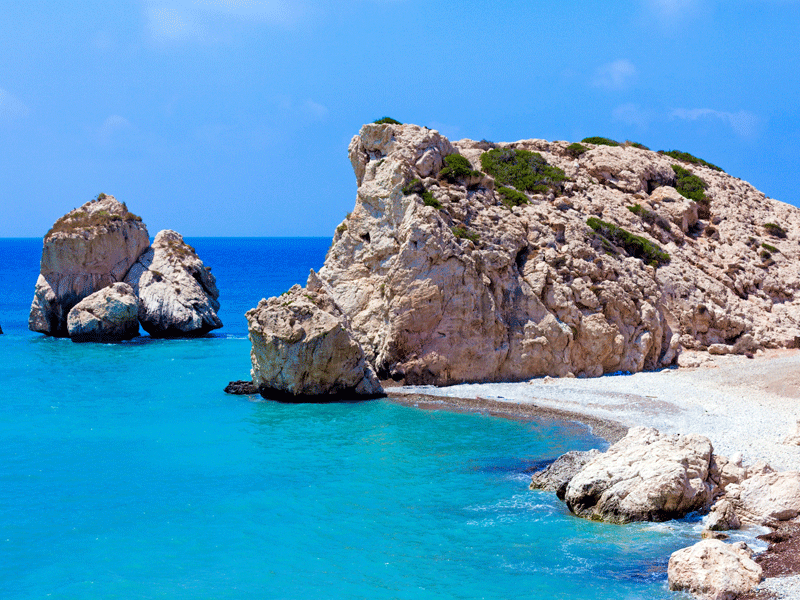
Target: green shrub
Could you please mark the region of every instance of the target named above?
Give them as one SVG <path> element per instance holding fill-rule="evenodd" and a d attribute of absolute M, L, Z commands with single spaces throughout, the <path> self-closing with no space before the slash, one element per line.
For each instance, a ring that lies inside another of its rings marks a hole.
<path fill-rule="evenodd" d="M 424 205 L 433 207 L 437 209 L 441 209 L 442 207 L 441 203 L 433 196 L 431 192 L 425 191 L 421 194 Z"/>
<path fill-rule="evenodd" d="M 101 193 L 98 194 L 95 199 L 98 200 L 102 200 L 106 198 L 107 196 L 106 194 L 101 192 Z"/>
<path fill-rule="evenodd" d="M 588 151 L 590 149 L 585 146 L 579 143 L 571 143 L 566 149 L 566 153 L 570 156 L 574 158 L 578 158 L 582 154 Z"/>
<path fill-rule="evenodd" d="M 608 138 L 595 136 L 593 137 L 587 137 L 580 141 L 583 143 L 588 143 L 598 145 L 619 146 L 620 144 L 614 140 Z"/>
<path fill-rule="evenodd" d="M 378 124 L 385 124 L 402 125 L 402 123 L 390 117 L 386 116 L 381 118 L 374 121 L 373 123 Z"/>
<path fill-rule="evenodd" d="M 770 252 L 775 253 L 779 252 L 779 249 L 767 243 L 762 243 L 761 246 L 764 249 Z"/>
<path fill-rule="evenodd" d="M 587 221 L 588 226 L 602 237 L 625 249 L 629 255 L 642 259 L 648 264 L 656 267 L 667 263 L 671 260 L 669 254 L 663 251 L 659 246 L 640 236 L 635 235 L 611 223 L 606 222 L 591 216 Z"/>
<path fill-rule="evenodd" d="M 787 233 L 782 226 L 774 223 L 765 223 L 763 226 L 766 231 L 771 235 L 778 238 L 787 238 Z"/>
<path fill-rule="evenodd" d="M 711 199 L 704 194 L 708 186 L 702 179 L 694 175 L 686 169 L 677 165 L 671 165 L 676 177 L 676 181 L 675 188 L 681 195 L 698 203 L 698 215 L 700 219 L 706 219 L 710 218 L 710 209 Z"/>
<path fill-rule="evenodd" d="M 444 157 L 444 161 L 446 166 L 442 168 L 439 174 L 441 178 L 454 182 L 458 179 L 481 176 L 481 172 L 473 169 L 467 158 L 459 154 L 451 154 Z"/>
<path fill-rule="evenodd" d="M 415 178 L 402 187 L 401 190 L 404 195 L 417 194 L 422 194 L 425 190 L 424 186 L 419 178 Z"/>
<path fill-rule="evenodd" d="M 563 181 L 567 180 L 564 171 L 548 164 L 544 158 L 538 153 L 525 150 L 507 149 L 496 148 L 482 154 L 481 163 L 483 170 L 494 177 L 499 186 L 512 186 L 518 190 L 529 191 L 539 193 L 546 193 L 551 189 L 558 192 Z"/>
<path fill-rule="evenodd" d="M 523 193 L 508 187 L 498 187 L 496 191 L 501 196 L 501 200 L 504 205 L 509 208 L 516 206 L 520 206 L 529 202 L 528 197 Z"/>
<path fill-rule="evenodd" d="M 638 204 L 631 206 L 627 206 L 628 210 L 640 217 L 645 222 L 652 225 L 654 224 L 667 232 L 671 232 L 671 226 L 668 221 L 655 212 L 645 208 Z"/>
<path fill-rule="evenodd" d="M 467 239 L 475 243 L 479 240 L 479 236 L 477 233 L 473 232 L 462 226 L 455 226 L 451 228 L 451 230 L 454 236 L 459 239 Z"/>
<path fill-rule="evenodd" d="M 759 255 L 764 261 L 769 260 L 772 256 L 770 252 L 768 250 L 764 249 L 759 254 Z"/>
<path fill-rule="evenodd" d="M 659 151 L 659 153 L 687 163 L 705 166 L 717 171 L 724 171 L 719 167 L 707 162 L 689 153 L 676 150 L 672 150 L 670 151 Z"/>
<path fill-rule="evenodd" d="M 645 150 L 650 150 L 650 148 L 640 143 L 634 142 L 629 140 L 625 142 L 625 146 L 629 146 Z"/>

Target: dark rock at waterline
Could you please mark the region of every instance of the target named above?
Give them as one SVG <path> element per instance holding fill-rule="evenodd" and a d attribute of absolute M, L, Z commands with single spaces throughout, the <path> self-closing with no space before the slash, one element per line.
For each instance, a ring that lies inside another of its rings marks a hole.
<path fill-rule="evenodd" d="M 529 489 L 534 490 L 555 491 L 559 499 L 563 501 L 567 486 L 573 477 L 590 461 L 600 454 L 599 450 L 593 449 L 588 451 L 571 451 L 562 455 L 544 469 L 533 474 Z"/>
<path fill-rule="evenodd" d="M 253 395 L 258 394 L 258 388 L 250 381 L 238 380 L 230 382 L 225 388 L 224 392 L 229 394 L 242 395 Z"/>
<path fill-rule="evenodd" d="M 0 335 L 4 334 L 3 333 L 2 327 L 0 325 Z"/>
<path fill-rule="evenodd" d="M 387 397 L 381 388 L 379 392 L 365 393 L 358 388 L 352 387 L 330 392 L 322 393 L 300 393 L 296 394 L 267 386 L 260 386 L 257 391 L 265 399 L 283 403 L 323 403 L 346 402 L 358 402 L 377 399 Z"/>

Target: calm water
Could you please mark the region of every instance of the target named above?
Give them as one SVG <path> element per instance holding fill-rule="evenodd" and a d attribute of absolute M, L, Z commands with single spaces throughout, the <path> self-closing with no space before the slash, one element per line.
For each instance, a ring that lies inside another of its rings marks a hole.
<path fill-rule="evenodd" d="M 249 346 L 243 314 L 263 297 L 281 293 L 322 265 L 329 239 L 204 239 L 189 239 L 218 278 L 225 327 L 212 337 L 186 341 L 140 340 L 114 345 L 80 345 L 27 332 L 27 316 L 38 271 L 41 240 L 0 240 L 0 366 L 0 597 L 7 599 L 56 598 L 248 598 L 450 598 L 647 599 L 676 598 L 666 590 L 666 561 L 671 551 L 694 541 L 692 523 L 610 526 L 572 518 L 552 493 L 529 492 L 527 469 L 564 451 L 603 446 L 582 428 L 564 423 L 522 423 L 484 416 L 425 411 L 380 401 L 323 405 L 285 405 L 226 395 L 221 390 L 229 380 L 249 377 Z"/>

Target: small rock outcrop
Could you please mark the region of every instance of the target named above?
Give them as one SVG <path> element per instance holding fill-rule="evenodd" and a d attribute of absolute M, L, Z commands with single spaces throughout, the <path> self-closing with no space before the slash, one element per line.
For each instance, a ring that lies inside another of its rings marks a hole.
<path fill-rule="evenodd" d="M 762 579 L 762 567 L 752 560 L 752 552 L 744 542 L 729 545 L 717 539 L 705 539 L 690 547 L 679 550 L 672 554 L 668 566 L 669 589 L 675 591 L 687 591 L 704 600 L 734 600 L 738 595 L 753 591 Z"/>
<path fill-rule="evenodd" d="M 383 393 L 379 380 L 366 360 L 362 348 L 350 333 L 342 313 L 324 289 L 320 287 L 306 290 L 297 285 L 279 297 L 262 300 L 257 307 L 246 313 L 251 343 L 252 381 L 263 396 L 273 399 L 296 401 L 341 397 L 374 397 Z M 312 271 L 310 282 L 316 278 Z"/>
<path fill-rule="evenodd" d="M 225 393 L 236 395 L 251 395 L 258 394 L 258 388 L 254 385 L 252 381 L 238 380 L 232 381 L 223 389 Z"/>
<path fill-rule="evenodd" d="M 735 530 L 740 528 L 741 522 L 735 511 L 733 504 L 728 499 L 722 499 L 713 506 L 711 511 L 705 519 L 705 528 L 711 531 L 722 531 Z"/>
<path fill-rule="evenodd" d="M 683 516 L 691 512 L 709 507 L 718 491 L 718 486 L 710 477 L 712 454 L 712 447 L 709 439 L 698 435 L 668 435 L 651 428 L 637 427 L 630 429 L 627 436 L 609 448 L 607 452 L 595 458 L 573 477 L 567 486 L 564 499 L 569 509 L 579 516 L 593 519 L 619 523 L 638 521 L 662 521 Z"/>
<path fill-rule="evenodd" d="M 185 243 L 181 235 L 171 230 L 163 230 L 157 234 L 151 247 L 145 251 L 131 267 L 125 278 L 139 297 L 139 321 L 151 337 L 187 337 L 203 335 L 223 326 L 216 312 L 220 308 L 215 278 L 205 266 L 191 246 Z"/>
<path fill-rule="evenodd" d="M 729 485 L 726 491 L 725 498 L 732 506 L 736 514 L 742 522 L 761 525 L 774 520 L 781 521 L 792 519 L 800 515 L 800 472 L 792 471 L 785 472 L 774 472 L 754 475 L 737 484 Z"/>
<path fill-rule="evenodd" d="M 44 238 L 40 272 L 29 317 L 29 326 L 31 330 L 59 337 L 68 336 L 68 313 L 78 302 L 95 292 L 113 283 L 122 281 L 130 268 L 149 244 L 148 231 L 139 217 L 129 212 L 125 204 L 117 201 L 114 197 L 101 194 L 97 200 L 89 202 L 59 218 Z"/>
<path fill-rule="evenodd" d="M 567 486 L 573 477 L 589 462 L 601 454 L 599 450 L 594 449 L 587 451 L 570 451 L 560 456 L 551 464 L 544 469 L 533 474 L 529 489 L 533 490 L 554 491 L 560 500 L 564 500 Z"/>
<path fill-rule="evenodd" d="M 100 290 L 83 299 L 71 309 L 68 315 L 68 336 L 75 342 L 111 342 L 131 339 L 139 335 L 138 316 L 139 301 L 132 288 L 126 283 L 118 282 Z"/>

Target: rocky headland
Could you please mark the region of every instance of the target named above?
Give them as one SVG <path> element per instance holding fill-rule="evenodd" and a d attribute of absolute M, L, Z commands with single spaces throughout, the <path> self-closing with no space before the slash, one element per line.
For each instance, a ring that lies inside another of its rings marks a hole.
<path fill-rule="evenodd" d="M 159 233 L 151 247 L 147 229 L 140 217 L 128 211 L 127 206 L 109 195 L 101 194 L 97 198 L 59 218 L 44 237 L 40 272 L 29 317 L 29 329 L 57 337 L 69 337 L 75 341 L 116 341 L 130 339 L 139 333 L 139 323 L 153 337 L 181 337 L 202 335 L 223 325 L 217 316 L 219 292 L 210 271 L 176 232 L 166 230 Z"/>

